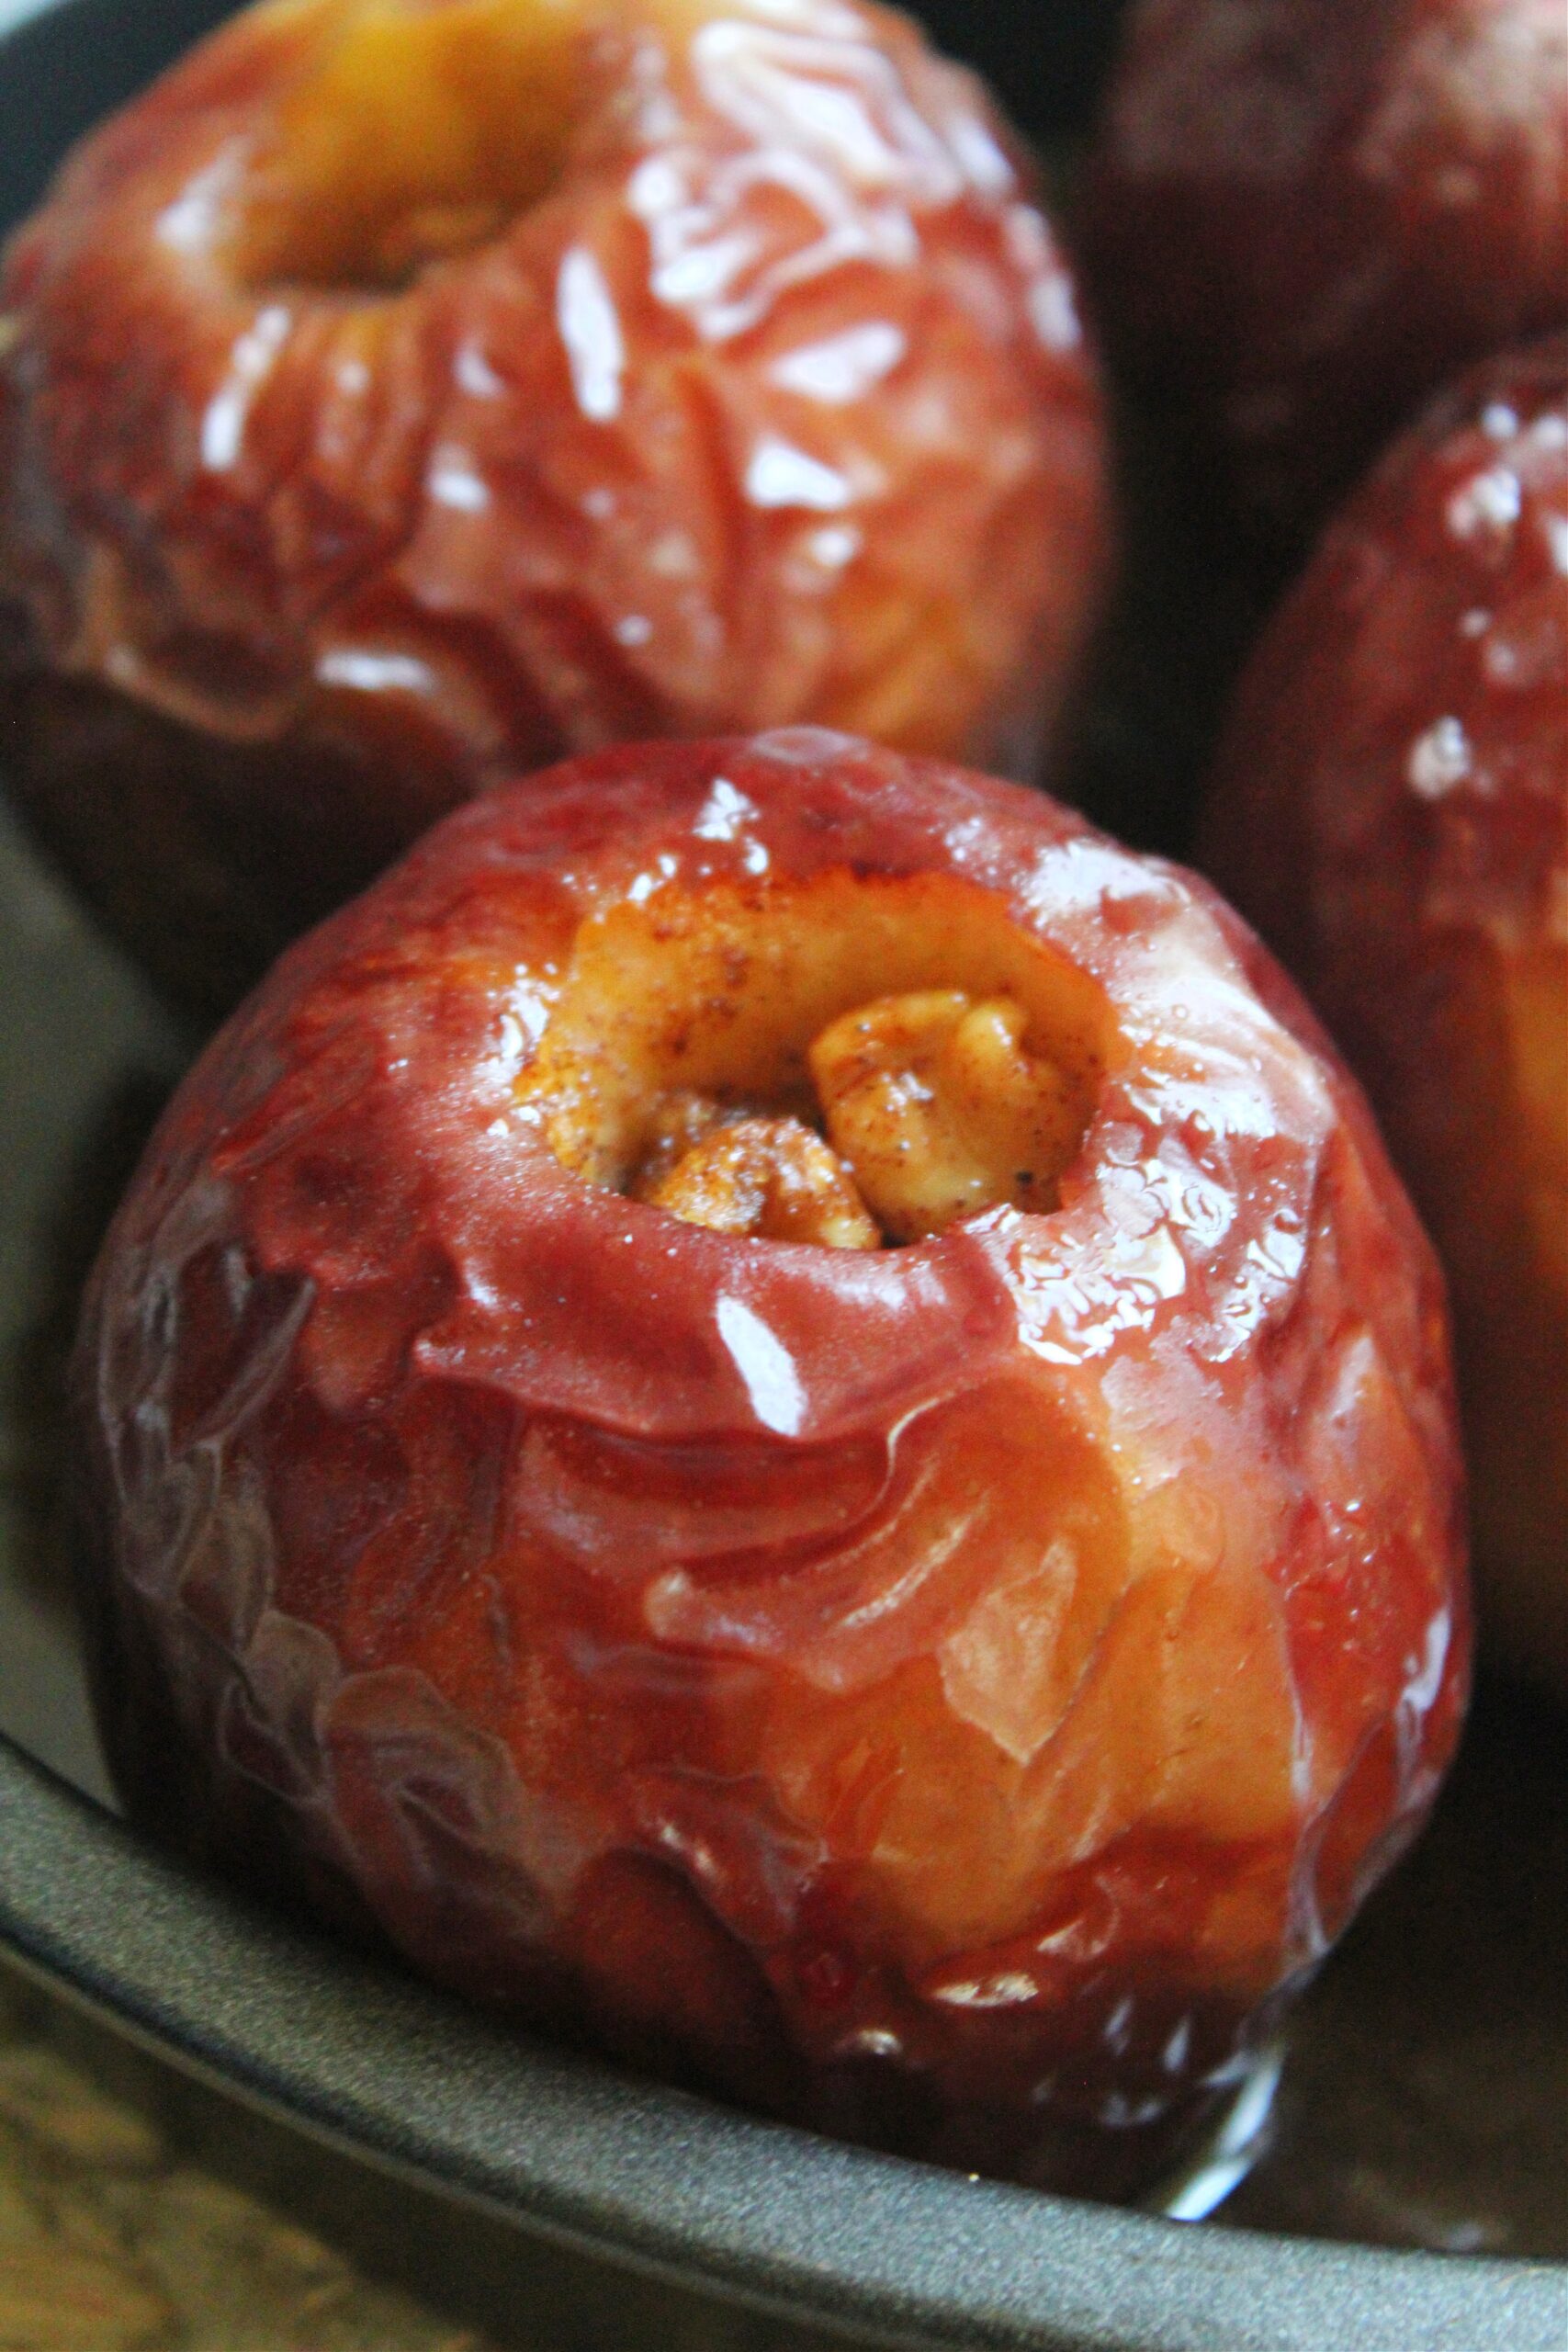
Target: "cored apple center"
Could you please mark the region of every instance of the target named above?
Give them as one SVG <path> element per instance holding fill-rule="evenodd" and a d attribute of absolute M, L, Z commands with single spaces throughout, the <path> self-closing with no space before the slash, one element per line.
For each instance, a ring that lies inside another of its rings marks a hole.
<path fill-rule="evenodd" d="M 300 62 L 284 76 L 271 119 L 251 159 L 230 259 L 239 279 L 254 288 L 290 283 L 389 292 L 410 283 L 424 266 L 491 241 L 556 184 L 584 109 L 582 78 L 590 67 L 581 0 L 280 0 L 273 13 L 280 33 L 298 50 L 306 26 Z"/>
<path fill-rule="evenodd" d="M 805 882 L 660 888 L 641 905 L 624 899 L 579 926 L 537 1050 L 518 1084 L 559 1161 L 578 1176 L 651 1203 L 689 1222 L 754 1238 L 865 1249 L 917 1240 L 1000 1205 L 1045 1214 L 1057 1207 L 1061 1177 L 1081 1149 L 1115 1033 L 1100 987 L 1016 923 L 998 896 L 950 876 L 867 877 L 836 870 Z"/>

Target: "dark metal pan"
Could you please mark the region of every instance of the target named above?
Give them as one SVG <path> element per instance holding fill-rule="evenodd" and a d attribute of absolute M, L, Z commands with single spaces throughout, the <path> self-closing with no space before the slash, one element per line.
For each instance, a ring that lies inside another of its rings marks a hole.
<path fill-rule="evenodd" d="M 1562 2352 L 1568 2340 L 1568 2267 L 1548 2261 L 1459 2258 L 1173 2222 L 1050 2198 L 868 2154 L 773 2126 L 536 2043 L 265 1912 L 153 1850 L 84 1789 L 103 1792 L 37 1513 L 0 1498 L 0 1722 L 25 1745 L 0 1738 L 0 1939 L 28 1970 L 223 2091 L 389 2168 L 408 2188 L 438 2189 L 505 2228 L 520 2306 L 545 2278 L 563 2346 L 818 2345 L 848 2341 L 1019 2352 L 1314 2352 L 1340 2342 L 1364 2352 Z M 126 1125 L 177 1065 L 182 1048 L 123 968 L 88 936 L 8 831 L 0 828 L 0 1349 L 69 1316 L 69 1286 L 51 1310 L 43 1264 L 90 1246 L 96 1170 L 126 1158 Z M 210 0 L 0 0 L 0 229 L 36 199 L 70 140 L 225 12 Z M 986 67 L 1029 130 L 1052 139 L 1082 120 L 1114 28 L 1104 0 L 1029 0 L 982 8 L 940 0 L 923 10 L 947 44 Z M 9 1382 L 1 1433 L 23 1492 L 43 1380 Z"/>

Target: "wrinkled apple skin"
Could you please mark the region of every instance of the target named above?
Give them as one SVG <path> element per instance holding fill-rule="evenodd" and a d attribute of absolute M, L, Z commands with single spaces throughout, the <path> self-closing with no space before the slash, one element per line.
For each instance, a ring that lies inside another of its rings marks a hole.
<path fill-rule="evenodd" d="M 1506 1653 L 1568 1690 L 1568 338 L 1556 337 L 1479 368 L 1400 439 L 1342 512 L 1256 653 L 1230 718 L 1206 823 L 1205 863 L 1290 965 L 1361 1074 L 1453 1285 L 1483 1623 Z"/>
<path fill-rule="evenodd" d="M 1568 22 L 1559 0 L 1144 0 L 1132 17 L 1102 116 L 1089 193 L 1088 235 L 1096 306 L 1111 345 L 1152 390 L 1174 396 L 1229 473 L 1244 511 L 1291 536 L 1317 519 L 1420 401 L 1472 359 L 1568 322 Z"/>
<path fill-rule="evenodd" d="M 223 1007 L 300 926 L 330 909 L 483 780 L 618 741 L 810 720 L 911 748 L 1029 764 L 1075 671 L 1106 561 L 1107 510 L 1100 401 L 1066 258 L 1034 198 L 1032 175 L 974 78 L 933 56 L 904 18 L 854 0 L 802 0 L 784 21 L 761 0 L 549 0 L 573 39 L 573 122 L 550 186 L 495 235 L 396 286 L 249 281 L 234 253 L 274 119 L 344 0 L 299 0 L 243 13 L 81 145 L 9 251 L 0 280 L 0 669 L 9 670 L 7 766 L 31 820 L 122 935 L 184 994 Z M 423 22 L 438 0 L 354 0 Z"/>
<path fill-rule="evenodd" d="M 86 1584 L 106 1733 L 132 1811 L 190 1850 L 382 1931 L 420 1968 L 465 1991 L 781 2115 L 964 2166 L 1121 2195 L 1140 2187 L 1214 2098 L 1425 1814 L 1459 1731 L 1469 1643 L 1441 1280 L 1359 1098 L 1279 969 L 1202 882 L 1124 851 L 1039 796 L 810 729 L 753 740 L 604 752 L 459 811 L 369 893 L 294 949 L 196 1066 L 154 1139 L 95 1273 L 77 1362 L 96 1512 Z M 756 903 L 822 876 L 955 878 L 1106 1001 L 1116 1035 L 1084 1143 L 1049 1216 L 999 1208 L 918 1245 L 867 1253 L 717 1235 L 568 1174 L 519 1109 L 519 1081 L 579 925 L 673 894 L 737 888 Z"/>

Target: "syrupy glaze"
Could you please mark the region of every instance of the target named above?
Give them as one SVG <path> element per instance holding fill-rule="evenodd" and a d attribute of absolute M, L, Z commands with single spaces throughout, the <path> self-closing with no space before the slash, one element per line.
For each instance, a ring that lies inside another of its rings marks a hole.
<path fill-rule="evenodd" d="M 363 900 L 298 947 L 197 1067 L 161 1127 L 99 1262 L 77 1360 L 98 1525 L 88 1589 L 106 1726 L 133 1809 L 189 1848 L 379 1928 L 442 1980 L 785 2115 L 969 2166 L 1126 2194 L 1246 2064 L 1255 2040 L 1425 1814 L 1458 1731 L 1469 1646 L 1441 1286 L 1362 1105 L 1280 974 L 1205 887 L 1024 792 L 810 730 L 755 740 L 606 753 L 462 811 Z M 914 931 L 897 984 L 989 989 L 1004 951 L 1045 1033 L 1096 1041 L 1091 1112 L 1050 1215 L 1001 1206 L 904 1248 L 824 1249 L 707 1231 L 562 1165 L 536 1086 L 557 1012 L 630 911 L 677 933 L 711 893 L 752 910 L 751 948 L 728 967 L 735 1001 L 761 1002 L 771 945 L 818 891 L 948 909 Z"/>
<path fill-rule="evenodd" d="M 1256 655 L 1230 723 L 1207 825 L 1208 864 L 1297 974 L 1361 1073 L 1454 1283 L 1480 1560 L 1495 1632 L 1510 1654 L 1568 1686 L 1568 339 L 1558 337 L 1488 363 L 1444 398 L 1396 446 L 1337 521 Z"/>
<path fill-rule="evenodd" d="M 1113 345 L 1149 385 L 1188 404 L 1207 445 L 1222 447 L 1246 505 L 1294 533 L 1312 525 L 1426 396 L 1468 361 L 1568 322 L 1568 25 L 1556 0 L 1140 0 L 1107 101 L 1090 191 L 1094 299 Z"/>
<path fill-rule="evenodd" d="M 76 151 L 0 274 L 0 589 L 25 651 L 22 755 L 45 770 L 28 794 L 77 866 L 93 863 L 91 826 L 72 824 L 71 795 L 116 809 L 60 689 L 151 728 L 195 809 L 221 806 L 188 862 L 244 862 L 252 892 L 321 910 L 309 868 L 324 854 L 360 882 L 481 778 L 624 739 L 813 720 L 948 754 L 1027 758 L 1053 720 L 1094 614 L 1108 536 L 1100 402 L 1066 264 L 1021 155 L 973 78 L 931 55 L 910 24 L 854 0 L 280 0 L 241 15 Z"/>

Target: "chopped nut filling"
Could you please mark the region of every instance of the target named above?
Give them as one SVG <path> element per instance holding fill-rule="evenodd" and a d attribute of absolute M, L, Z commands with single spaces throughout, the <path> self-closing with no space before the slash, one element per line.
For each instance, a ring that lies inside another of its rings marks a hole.
<path fill-rule="evenodd" d="M 827 1142 L 799 1117 L 728 1107 L 692 1091 L 673 1091 L 660 1102 L 647 1149 L 627 1190 L 689 1223 L 732 1234 L 863 1250 L 930 1237 L 957 1219 L 1003 1204 L 1041 1212 L 1055 1206 L 1057 1177 L 1077 1146 L 1082 1125 L 1066 1082 L 1052 1062 L 1026 1048 L 1023 1008 L 1007 998 L 976 1001 L 957 990 L 925 990 L 877 1001 L 841 1017 L 818 1036 L 807 1056 L 827 1129 Z"/>
<path fill-rule="evenodd" d="M 663 1096 L 659 1102 L 638 1167 L 626 1188 L 633 1197 L 651 1201 L 684 1158 L 719 1125 L 731 1125 L 750 1114 L 739 1107 L 727 1108 L 712 1097 L 691 1090 L 677 1090 Z"/>
<path fill-rule="evenodd" d="M 518 1094 L 558 1161 L 579 1178 L 728 1234 L 863 1250 L 915 1242 L 998 1207 L 1046 1215 L 1058 1207 L 1061 1176 L 1080 1152 L 1118 1039 L 1095 981 L 1026 932 L 990 894 L 931 876 L 863 878 L 833 869 L 805 883 L 660 890 L 648 903 L 617 904 L 561 937 L 540 1039 L 518 1078 Z"/>
<path fill-rule="evenodd" d="M 730 1234 L 861 1250 L 879 1249 L 883 1239 L 845 1166 L 820 1138 L 795 1118 L 745 1117 L 716 1125 L 650 1183 L 642 1176 L 633 1189 L 636 1194 L 686 1222 Z"/>

